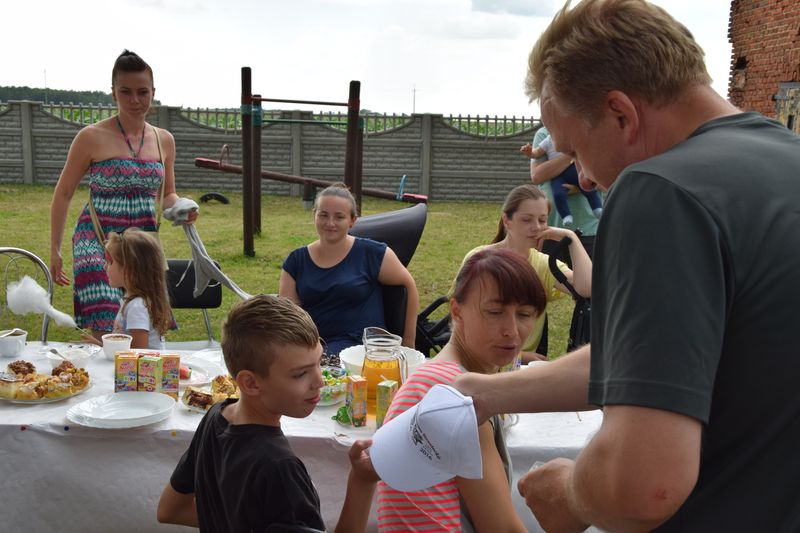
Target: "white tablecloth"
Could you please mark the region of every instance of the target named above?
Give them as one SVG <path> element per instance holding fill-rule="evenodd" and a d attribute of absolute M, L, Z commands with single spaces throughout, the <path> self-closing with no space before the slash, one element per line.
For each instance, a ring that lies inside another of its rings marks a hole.
<path fill-rule="evenodd" d="M 80 395 L 60 402 L 38 405 L 17 404 L 0 401 L 0 470 L 4 478 L 0 488 L 0 506 L 6 531 L 106 531 L 127 532 L 184 530 L 180 527 L 160 525 L 155 521 L 155 510 L 161 492 L 179 458 L 186 448 L 202 415 L 188 410 L 179 404 L 166 421 L 143 427 L 118 430 L 96 429 L 71 424 L 66 417 L 67 408 L 91 397 L 113 392 L 113 363 L 104 359 L 101 351 L 86 365 L 94 384 L 91 389 Z M 336 407 L 319 407 L 306 419 L 283 418 L 282 427 L 293 448 L 306 465 L 320 495 L 323 515 L 331 528 L 335 524 L 342 503 L 349 463 L 345 452 L 354 439 L 370 437 L 373 430 L 346 428 L 330 420 Z M 530 531 L 541 531 L 516 489 L 516 481 L 536 461 L 544 461 L 557 457 L 575 457 L 590 436 L 599 426 L 602 414 L 597 411 L 581 413 L 550 413 L 520 416 L 519 423 L 508 430 L 507 441 L 513 464 L 515 506 Z M 49 371 L 51 365 L 39 352 L 39 343 L 29 343 L 23 358 L 34 363 L 41 372 Z M 370 530 L 376 530 L 374 505 Z M 2 358 L 0 371 L 13 359 Z M 204 350 L 203 357 L 212 358 L 217 354 Z"/>

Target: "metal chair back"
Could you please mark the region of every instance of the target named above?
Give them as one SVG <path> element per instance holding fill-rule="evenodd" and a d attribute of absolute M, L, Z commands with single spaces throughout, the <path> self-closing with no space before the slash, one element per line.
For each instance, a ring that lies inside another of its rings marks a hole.
<path fill-rule="evenodd" d="M 7 288 L 10 283 L 20 280 L 23 276 L 28 275 L 46 289 L 50 303 L 52 304 L 53 292 L 53 282 L 47 265 L 36 255 L 28 250 L 12 247 L 0 247 L 0 292 L 2 292 L 2 301 L 0 301 L 0 329 L 9 329 L 13 327 L 20 327 L 25 319 L 14 314 L 8 309 Z M 46 344 L 50 320 L 49 316 L 43 314 L 40 341 Z"/>

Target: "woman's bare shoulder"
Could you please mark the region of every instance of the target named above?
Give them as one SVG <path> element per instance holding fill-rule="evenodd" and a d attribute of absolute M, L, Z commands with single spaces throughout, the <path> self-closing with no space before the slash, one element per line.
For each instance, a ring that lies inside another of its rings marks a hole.
<path fill-rule="evenodd" d="M 162 143 L 167 144 L 174 146 L 175 144 L 174 136 L 166 129 L 155 126 L 152 127 L 157 131 Z"/>
<path fill-rule="evenodd" d="M 98 152 L 102 152 L 104 147 L 112 137 L 112 133 L 101 122 L 85 126 L 77 133 L 72 143 L 71 151 L 77 155 L 82 155 L 92 160 L 96 160 Z"/>

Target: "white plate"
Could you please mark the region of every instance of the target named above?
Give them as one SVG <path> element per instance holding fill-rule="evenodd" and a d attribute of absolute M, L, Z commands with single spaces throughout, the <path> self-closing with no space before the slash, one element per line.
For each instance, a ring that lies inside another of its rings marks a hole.
<path fill-rule="evenodd" d="M 113 429 L 137 427 L 158 422 L 169 417 L 176 402 L 173 398 L 161 393 L 127 391 L 91 398 L 72 407 L 67 412 L 67 418 L 74 423 L 96 428 Z"/>
<path fill-rule="evenodd" d="M 192 353 L 190 357 L 193 358 L 211 362 L 216 364 L 220 364 L 224 366 L 224 357 L 222 353 L 221 348 L 208 348 L 199 350 Z"/>
<path fill-rule="evenodd" d="M 102 350 L 102 347 L 93 344 L 85 343 L 69 343 L 65 344 L 56 342 L 51 344 L 41 346 L 38 350 L 38 354 L 42 355 L 46 355 L 52 347 L 63 353 L 70 349 L 81 349 L 89 353 L 89 359 L 92 359 L 98 352 Z"/>
<path fill-rule="evenodd" d="M 192 374 L 188 380 L 180 380 L 180 387 L 193 386 L 195 387 L 210 384 L 214 377 L 220 375 L 227 374 L 227 370 L 222 367 L 218 364 L 191 356 L 187 357 L 181 357 L 180 364 L 187 366 L 192 369 Z"/>

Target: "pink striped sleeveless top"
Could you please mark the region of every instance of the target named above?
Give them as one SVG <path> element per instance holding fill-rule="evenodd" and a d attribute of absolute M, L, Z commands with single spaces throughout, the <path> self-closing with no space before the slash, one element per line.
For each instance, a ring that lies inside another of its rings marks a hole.
<path fill-rule="evenodd" d="M 409 492 L 398 492 L 382 482 L 378 483 L 378 524 L 380 532 L 403 531 L 446 532 L 461 532 L 459 491 L 454 479 L 421 491 Z M 387 422 L 419 402 L 431 387 L 437 384 L 450 384 L 457 376 L 466 371 L 456 362 L 429 362 L 420 367 L 404 383 L 393 400 L 386 417 Z"/>

